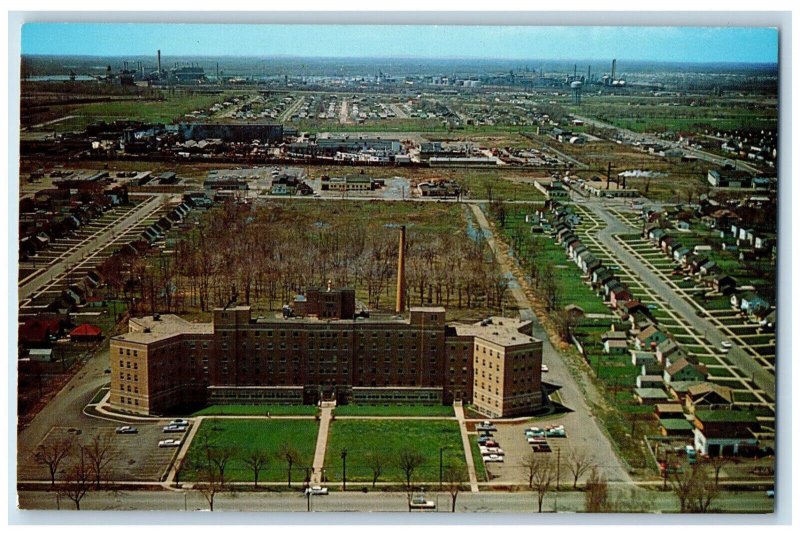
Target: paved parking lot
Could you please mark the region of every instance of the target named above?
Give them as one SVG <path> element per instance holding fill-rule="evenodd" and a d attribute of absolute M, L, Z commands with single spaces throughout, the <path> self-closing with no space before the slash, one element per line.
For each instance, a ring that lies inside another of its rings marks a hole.
<path fill-rule="evenodd" d="M 567 434 L 567 438 L 547 438 L 548 443 L 552 449 L 552 453 L 536 453 L 540 458 L 550 458 L 555 464 L 560 450 L 561 470 L 561 482 L 571 484 L 572 477 L 568 469 L 568 456 L 573 450 L 590 453 L 596 464 L 609 481 L 629 481 L 627 474 L 611 451 L 597 450 L 596 445 L 600 444 L 600 438 L 594 435 L 600 433 L 597 426 L 587 426 L 585 420 L 593 417 L 574 412 L 541 419 L 534 419 L 518 424 L 506 424 L 495 422 L 498 430 L 492 434 L 505 452 L 505 461 L 501 463 L 492 462 L 486 463 L 490 483 L 527 485 L 527 475 L 524 463 L 525 458 L 533 451 L 524 434 L 525 429 L 535 426 L 541 428 L 551 425 L 564 424 Z M 589 476 L 585 474 L 581 481 Z"/>
<path fill-rule="evenodd" d="M 158 481 L 166 470 L 177 452 L 178 448 L 158 448 L 158 442 L 163 439 L 173 439 L 182 438 L 187 434 L 173 433 L 163 433 L 162 428 L 168 421 L 160 423 L 133 423 L 138 430 L 137 434 L 117 434 L 115 430 L 117 425 L 101 420 L 91 420 L 80 428 L 53 427 L 41 443 L 49 443 L 69 438 L 75 444 L 90 445 L 94 437 L 99 436 L 101 441 L 111 440 L 110 454 L 112 461 L 109 467 L 107 479 L 114 481 Z M 22 480 L 50 480 L 48 466 L 36 463 L 31 454 L 26 453 L 20 456 L 19 474 Z M 77 461 L 77 447 L 61 464 L 59 472 L 65 470 Z"/>

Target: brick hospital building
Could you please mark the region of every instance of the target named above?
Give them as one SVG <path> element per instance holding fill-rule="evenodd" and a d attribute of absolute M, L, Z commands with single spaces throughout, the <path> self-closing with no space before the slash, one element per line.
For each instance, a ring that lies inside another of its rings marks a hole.
<path fill-rule="evenodd" d="M 388 315 L 363 318 L 355 314 L 355 294 L 351 289 L 327 290 L 312 289 L 295 299 L 296 317 L 252 317 L 249 305 L 214 309 L 212 323 L 192 323 L 174 315 L 156 315 L 129 320 L 129 333 L 111 338 L 111 406 L 120 411 L 154 416 L 187 407 L 208 404 L 315 404 L 320 400 L 336 399 L 337 403 L 377 403 L 452 404 L 457 399 L 474 405 L 477 410 L 491 417 L 529 414 L 543 405 L 541 378 L 542 342 L 531 337 L 531 323 L 514 319 L 494 317 L 472 325 L 446 323 L 443 307 L 411 307 L 408 315 Z"/>

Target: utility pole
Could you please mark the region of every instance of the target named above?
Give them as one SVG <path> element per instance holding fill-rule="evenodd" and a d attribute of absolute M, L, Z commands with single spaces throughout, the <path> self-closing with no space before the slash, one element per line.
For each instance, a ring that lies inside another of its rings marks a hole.
<path fill-rule="evenodd" d="M 558 491 L 560 488 L 560 447 L 558 447 L 557 450 L 557 468 L 556 466 L 557 475 L 556 490 Z"/>
<path fill-rule="evenodd" d="M 440 491 L 443 485 L 443 453 L 444 447 L 440 446 L 439 453 L 439 483 Z"/>
<path fill-rule="evenodd" d="M 347 449 L 343 448 L 341 452 L 341 456 L 343 468 L 343 478 L 342 491 L 346 491 L 346 465 Z"/>

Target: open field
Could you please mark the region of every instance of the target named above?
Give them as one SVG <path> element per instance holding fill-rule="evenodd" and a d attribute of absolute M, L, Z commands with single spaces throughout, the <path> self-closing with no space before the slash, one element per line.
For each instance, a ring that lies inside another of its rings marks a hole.
<path fill-rule="evenodd" d="M 338 406 L 335 411 L 336 416 L 407 416 L 411 417 L 426 416 L 454 417 L 453 407 L 440 405 L 432 406 L 404 405 L 361 405 L 347 404 L 349 405 Z"/>
<path fill-rule="evenodd" d="M 235 453 L 225 471 L 225 481 L 253 481 L 253 473 L 242 461 L 252 451 L 263 451 L 269 455 L 269 463 L 260 476 L 260 481 L 286 481 L 288 476 L 287 465 L 284 459 L 279 456 L 279 451 L 284 444 L 296 449 L 299 455 L 299 460 L 294 466 L 292 472 L 293 483 L 301 484 L 306 474 L 306 469 L 312 465 L 317 436 L 318 426 L 317 420 L 307 419 L 256 420 L 252 419 L 206 419 L 202 423 L 187 453 L 188 467 L 181 478 L 191 481 L 197 478 L 197 473 L 190 468 L 199 464 L 205 459 L 204 446 L 204 436 L 208 437 L 209 444 L 221 448 L 229 447 L 235 449 Z"/>
<path fill-rule="evenodd" d="M 439 476 L 439 449 L 444 446 L 443 459 L 444 468 L 452 464 L 465 464 L 462 444 L 457 422 L 440 420 L 336 420 L 331 424 L 325 461 L 328 480 L 341 481 L 342 462 L 341 457 L 342 449 L 347 449 L 347 481 L 372 482 L 370 456 L 379 455 L 384 459 L 382 481 L 404 481 L 405 477 L 399 465 L 399 453 L 411 451 L 420 453 L 424 458 L 422 465 L 415 471 L 413 481 L 437 481 Z"/>

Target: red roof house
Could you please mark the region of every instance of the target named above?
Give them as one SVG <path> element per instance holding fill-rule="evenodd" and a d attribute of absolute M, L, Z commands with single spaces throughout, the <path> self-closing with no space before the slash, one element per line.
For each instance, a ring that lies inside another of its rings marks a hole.
<path fill-rule="evenodd" d="M 71 339 L 82 341 L 98 339 L 102 337 L 102 331 L 99 327 L 88 324 L 82 324 L 71 331 L 69 335 Z"/>

